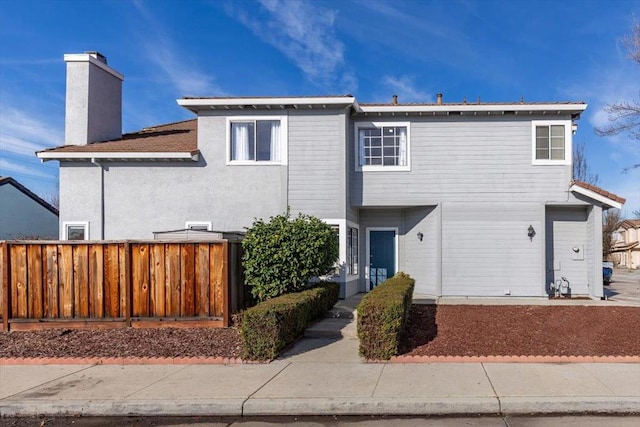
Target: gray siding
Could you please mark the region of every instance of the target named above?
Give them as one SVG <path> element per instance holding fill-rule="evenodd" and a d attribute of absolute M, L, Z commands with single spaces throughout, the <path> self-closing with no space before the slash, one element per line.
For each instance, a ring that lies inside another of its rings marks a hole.
<path fill-rule="evenodd" d="M 489 202 L 566 200 L 568 187 L 571 177 L 571 166 L 532 166 L 531 120 L 537 117 L 503 117 L 499 119 L 491 117 L 462 116 L 457 118 L 411 118 L 410 139 L 410 172 L 355 172 L 355 158 L 351 163 L 351 203 L 357 206 L 429 205 L 449 201 Z M 352 129 L 349 138 L 352 152 L 356 150 Z M 568 117 L 554 115 L 554 119 L 567 119 Z M 399 117 L 396 121 L 407 121 Z"/>
<path fill-rule="evenodd" d="M 362 264 L 360 291 L 366 290 L 365 269 L 369 264 L 366 245 L 367 229 L 373 227 L 398 227 L 398 270 L 410 274 L 416 281 L 415 293 L 436 295 L 438 291 L 438 249 L 439 245 L 436 207 L 420 207 L 419 208 L 397 209 L 364 209 L 360 211 L 360 259 L 363 260 Z M 419 241 L 416 234 L 420 231 L 424 234 L 423 240 Z"/>
<path fill-rule="evenodd" d="M 289 168 L 288 191 L 289 202 L 292 212 L 301 212 L 324 218 L 338 219 L 345 218 L 346 202 L 346 162 L 344 154 L 345 138 L 345 112 L 327 111 L 296 111 L 289 112 Z"/>
<path fill-rule="evenodd" d="M 507 290 L 511 296 L 544 296 L 544 288 L 542 271 L 544 263 L 542 257 L 543 236 L 539 234 L 542 230 L 543 205 L 535 203 L 489 204 L 459 202 L 443 204 L 442 231 L 442 296 L 504 296 Z M 530 224 L 539 233 L 531 241 L 526 234 Z"/>
<path fill-rule="evenodd" d="M 597 205 L 593 205 L 588 209 L 587 234 L 587 257 L 589 280 L 589 292 L 592 297 L 600 298 L 604 296 L 601 256 L 602 256 L 602 208 Z"/>
<path fill-rule="evenodd" d="M 13 186 L 9 184 L 0 185 L 0 240 L 4 240 L 24 238 L 52 238 L 54 239 L 58 237 L 58 217 L 53 213 Z"/>
<path fill-rule="evenodd" d="M 588 288 L 589 278 L 588 273 L 589 267 L 587 237 L 587 207 L 547 207 L 546 214 L 546 238 L 547 242 L 546 249 L 547 281 L 551 282 L 566 277 L 570 284 L 572 295 L 586 295 L 590 292 Z M 573 247 L 579 248 L 582 255 L 574 253 Z"/>

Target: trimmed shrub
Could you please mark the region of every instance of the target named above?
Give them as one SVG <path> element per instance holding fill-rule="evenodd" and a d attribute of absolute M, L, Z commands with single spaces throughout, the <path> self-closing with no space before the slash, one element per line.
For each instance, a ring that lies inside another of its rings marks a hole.
<path fill-rule="evenodd" d="M 252 294 L 259 302 L 291 292 L 295 292 L 304 289 L 311 278 L 323 275 L 332 270 L 338 257 L 338 241 L 332 227 L 316 217 L 300 214 L 295 218 L 291 218 L 289 212 L 285 214 L 271 217 L 269 221 L 257 220 L 247 230 L 246 236 L 242 243 L 244 252 L 242 259 L 246 281 L 251 287 Z"/>
<path fill-rule="evenodd" d="M 363 297 L 357 308 L 357 331 L 360 342 L 359 353 L 366 358 L 372 360 L 387 360 L 398 353 L 401 341 L 405 335 L 408 322 L 415 280 L 406 274 L 401 272 L 385 281 Z"/>
<path fill-rule="evenodd" d="M 281 351 L 297 339 L 309 323 L 321 317 L 338 301 L 339 289 L 339 284 L 330 282 L 324 282 L 314 287 L 300 292 L 287 294 L 279 297 L 270 299 L 244 311 L 242 321 L 241 332 L 243 343 L 243 358 L 250 360 L 271 360 L 278 356 Z"/>

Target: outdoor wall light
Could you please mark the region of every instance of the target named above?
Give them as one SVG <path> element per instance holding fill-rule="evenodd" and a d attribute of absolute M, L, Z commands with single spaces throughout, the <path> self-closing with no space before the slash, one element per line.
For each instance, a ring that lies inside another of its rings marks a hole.
<path fill-rule="evenodd" d="M 528 236 L 530 239 L 531 242 L 536 233 L 532 225 L 531 224 L 528 228 Z"/>
<path fill-rule="evenodd" d="M 422 241 L 424 236 L 422 232 L 418 232 L 417 235 L 418 240 L 421 241 Z"/>

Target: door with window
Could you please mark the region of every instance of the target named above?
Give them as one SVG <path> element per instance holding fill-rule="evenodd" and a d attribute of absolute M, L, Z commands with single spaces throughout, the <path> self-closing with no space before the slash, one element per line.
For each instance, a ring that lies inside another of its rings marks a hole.
<path fill-rule="evenodd" d="M 369 230 L 369 259 L 370 263 L 369 270 L 369 290 L 371 290 L 388 278 L 396 274 L 396 230 Z"/>

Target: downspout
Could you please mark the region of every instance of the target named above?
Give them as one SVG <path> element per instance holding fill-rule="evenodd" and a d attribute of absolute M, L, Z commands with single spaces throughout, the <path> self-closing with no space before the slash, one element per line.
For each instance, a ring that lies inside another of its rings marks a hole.
<path fill-rule="evenodd" d="M 104 199 L 104 167 L 102 163 L 98 161 L 93 157 L 90 162 L 100 168 L 100 226 L 101 224 L 100 231 L 101 229 L 100 236 L 100 240 L 105 240 L 105 211 L 104 204 L 105 206 Z"/>

